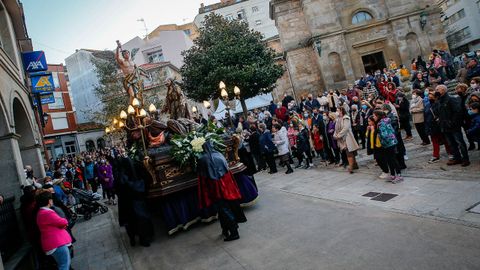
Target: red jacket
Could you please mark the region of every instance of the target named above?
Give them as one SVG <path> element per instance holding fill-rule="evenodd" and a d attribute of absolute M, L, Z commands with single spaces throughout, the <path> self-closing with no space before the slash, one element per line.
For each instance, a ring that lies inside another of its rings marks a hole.
<path fill-rule="evenodd" d="M 280 119 L 285 122 L 288 121 L 288 117 L 287 110 L 285 107 L 282 106 L 280 107 L 275 110 L 275 114 L 278 119 Z"/>
<path fill-rule="evenodd" d="M 321 135 L 319 131 L 315 132 L 312 132 L 311 137 L 312 135 L 312 140 L 314 145 L 314 149 L 317 151 L 323 150 L 324 146 L 323 145 L 323 141 L 321 137 Z"/>
<path fill-rule="evenodd" d="M 38 213 L 36 221 L 40 232 L 40 236 L 42 249 L 46 252 L 67 244 L 71 244 L 72 240 L 69 234 L 66 229 L 68 222 L 65 218 L 61 218 L 54 210 L 41 208 Z"/>
<path fill-rule="evenodd" d="M 389 87 L 385 87 L 380 90 L 381 95 L 387 100 L 391 102 L 391 103 L 395 103 L 396 99 L 396 95 L 398 91 L 395 87 L 391 92 L 388 88 Z"/>

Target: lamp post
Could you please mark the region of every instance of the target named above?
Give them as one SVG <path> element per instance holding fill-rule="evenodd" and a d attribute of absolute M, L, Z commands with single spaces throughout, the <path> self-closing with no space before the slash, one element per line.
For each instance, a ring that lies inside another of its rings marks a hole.
<path fill-rule="evenodd" d="M 420 14 L 420 25 L 422 30 L 424 30 L 425 27 L 427 23 L 427 13 L 424 11 L 423 10 Z"/>
<path fill-rule="evenodd" d="M 156 106 L 154 104 L 150 104 L 148 108 L 148 112 L 143 108 L 141 108 L 141 102 L 136 98 L 134 98 L 127 108 L 127 111 L 123 110 L 119 113 L 120 120 L 114 118 L 112 121 L 112 126 L 105 129 L 105 132 L 108 134 L 116 130 L 126 129 L 131 131 L 136 130 L 140 131 L 143 149 L 144 154 L 145 158 L 148 154 L 145 138 L 144 130 L 151 125 L 146 123 L 145 119 L 149 116 L 152 118 L 156 119 L 158 114 Z M 132 120 L 133 126 L 129 126 L 128 117 L 130 116 Z"/>
<path fill-rule="evenodd" d="M 232 128 L 233 127 L 233 123 L 230 112 L 231 108 L 230 107 L 228 94 L 225 83 L 222 81 L 220 81 L 219 86 L 221 92 L 220 94 L 224 101 L 228 115 L 229 119 L 229 124 Z M 235 86 L 234 89 L 234 93 L 235 97 L 234 100 L 235 100 L 240 97 L 240 94 L 241 92 L 239 87 Z"/>

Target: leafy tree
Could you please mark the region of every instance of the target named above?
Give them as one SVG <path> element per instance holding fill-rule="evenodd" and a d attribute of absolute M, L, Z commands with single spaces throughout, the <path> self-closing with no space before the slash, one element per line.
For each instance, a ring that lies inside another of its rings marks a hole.
<path fill-rule="evenodd" d="M 227 86 L 227 91 L 230 98 L 234 97 L 234 86 L 238 86 L 241 90 L 241 100 L 244 113 L 246 113 L 246 105 L 244 100 L 261 94 L 271 92 L 277 79 L 283 75 L 283 68 L 275 63 L 274 57 L 275 53 L 272 49 L 267 48 L 261 33 L 251 30 L 246 22 L 237 20 L 229 21 L 218 15 L 213 13 L 205 17 L 204 26 L 199 29 L 199 36 L 194 42 L 194 46 L 183 53 L 185 63 L 181 70 L 184 85 L 182 89 L 188 97 L 198 102 L 213 99 L 220 97 L 219 82 L 223 81 Z"/>
<path fill-rule="evenodd" d="M 92 58 L 92 62 L 95 68 L 99 84 L 95 85 L 94 92 L 99 99 L 102 105 L 102 110 L 92 114 L 94 121 L 105 124 L 109 124 L 114 117 L 118 119 L 121 110 L 125 110 L 128 105 L 128 97 L 122 85 L 118 71 L 118 67 L 114 59 L 110 59 Z"/>

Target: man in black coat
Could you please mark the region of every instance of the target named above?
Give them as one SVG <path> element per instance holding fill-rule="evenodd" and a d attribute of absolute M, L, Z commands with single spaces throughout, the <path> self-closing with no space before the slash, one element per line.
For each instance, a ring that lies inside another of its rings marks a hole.
<path fill-rule="evenodd" d="M 435 95 L 438 99 L 439 105 L 436 109 L 436 113 L 437 119 L 434 119 L 437 121 L 449 144 L 454 157 L 454 159 L 447 162 L 447 165 L 453 165 L 460 164 L 464 167 L 469 166 L 470 164 L 467 148 L 461 130 L 461 119 L 462 117 L 461 102 L 460 98 L 451 96 L 447 93 L 448 89 L 445 85 L 438 85 L 435 90 Z"/>

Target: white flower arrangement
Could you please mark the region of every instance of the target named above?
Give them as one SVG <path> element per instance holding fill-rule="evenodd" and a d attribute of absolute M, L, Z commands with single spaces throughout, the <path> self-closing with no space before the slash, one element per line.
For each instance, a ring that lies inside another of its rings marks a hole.
<path fill-rule="evenodd" d="M 202 147 L 206 140 L 204 137 L 195 137 L 190 143 L 194 152 L 199 153 L 203 152 L 203 148 Z"/>

